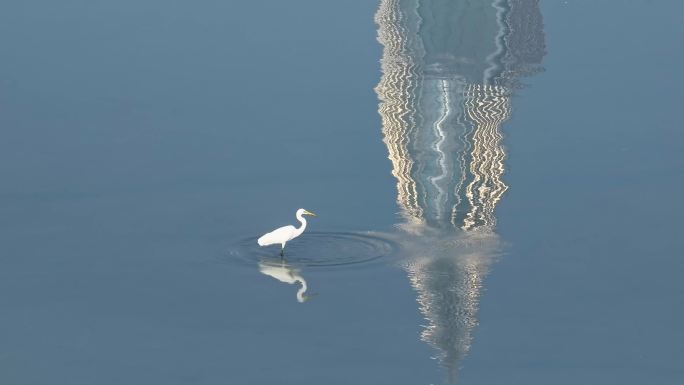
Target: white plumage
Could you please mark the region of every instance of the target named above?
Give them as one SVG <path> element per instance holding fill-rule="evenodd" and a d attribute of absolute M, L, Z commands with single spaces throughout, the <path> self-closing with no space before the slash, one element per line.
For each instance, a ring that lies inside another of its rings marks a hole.
<path fill-rule="evenodd" d="M 300 221 L 301 225 L 298 229 L 291 225 L 281 227 L 262 236 L 257 241 L 260 246 L 266 246 L 276 244 L 281 244 L 281 256 L 283 255 L 285 246 L 287 242 L 297 237 L 303 233 L 307 225 L 307 222 L 303 215 L 309 215 L 314 216 L 316 215 L 302 208 L 299 208 L 296 213 L 296 218 Z"/>

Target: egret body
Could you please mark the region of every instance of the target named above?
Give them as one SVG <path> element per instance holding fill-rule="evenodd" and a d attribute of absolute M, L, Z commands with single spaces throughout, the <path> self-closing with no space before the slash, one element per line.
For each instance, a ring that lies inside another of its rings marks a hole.
<path fill-rule="evenodd" d="M 280 255 L 283 256 L 286 243 L 302 234 L 306 228 L 307 222 L 303 215 L 309 215 L 314 216 L 316 215 L 302 208 L 299 208 L 296 213 L 296 218 L 300 221 L 301 225 L 297 228 L 291 225 L 281 227 L 261 236 L 257 241 L 260 246 L 266 246 L 276 244 L 281 244 L 281 251 Z"/>

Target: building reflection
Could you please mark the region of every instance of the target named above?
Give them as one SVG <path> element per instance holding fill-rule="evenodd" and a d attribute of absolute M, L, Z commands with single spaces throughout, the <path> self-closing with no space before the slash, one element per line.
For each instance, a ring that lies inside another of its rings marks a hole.
<path fill-rule="evenodd" d="M 382 76 L 376 89 L 380 102 L 379 110 L 382 120 L 382 130 L 392 164 L 392 173 L 397 180 L 397 200 L 403 217 L 404 245 L 412 257 L 405 265 L 410 280 L 417 293 L 420 309 L 427 322 L 420 338 L 437 348 L 439 361 L 447 369 L 449 382 L 454 383 L 459 366 L 469 349 L 477 319 L 478 300 L 482 289 L 482 281 L 500 248 L 500 241 L 495 231 L 496 221 L 495 208 L 508 188 L 503 179 L 506 153 L 502 141 L 501 127 L 511 114 L 511 95 L 520 85 L 520 78 L 540 71 L 545 49 L 542 19 L 537 0 L 382 0 L 376 15 L 379 42 L 383 45 Z"/>

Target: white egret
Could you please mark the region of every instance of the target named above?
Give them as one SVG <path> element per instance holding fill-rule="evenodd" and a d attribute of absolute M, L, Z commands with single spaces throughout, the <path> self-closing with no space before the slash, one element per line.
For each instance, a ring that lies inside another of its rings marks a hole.
<path fill-rule="evenodd" d="M 300 221 L 301 225 L 298 229 L 291 225 L 281 227 L 260 237 L 257 241 L 260 246 L 266 246 L 276 244 L 281 244 L 281 250 L 280 255 L 284 256 L 284 248 L 287 242 L 297 237 L 303 233 L 307 225 L 307 222 L 303 215 L 307 215 L 316 216 L 316 215 L 302 208 L 299 208 L 296 213 L 296 218 Z"/>
<path fill-rule="evenodd" d="M 299 270 L 291 267 L 281 260 L 280 263 L 273 261 L 261 261 L 259 264 L 259 271 L 263 274 L 270 276 L 284 283 L 293 284 L 299 282 L 301 286 L 296 295 L 298 302 L 303 303 L 311 297 L 305 294 L 307 290 L 307 284 L 305 279 L 300 275 Z"/>

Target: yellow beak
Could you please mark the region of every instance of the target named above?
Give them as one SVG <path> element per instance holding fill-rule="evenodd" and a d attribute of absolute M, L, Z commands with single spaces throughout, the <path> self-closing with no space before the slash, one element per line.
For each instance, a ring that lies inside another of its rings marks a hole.
<path fill-rule="evenodd" d="M 315 216 L 317 215 L 313 213 L 306 210 L 305 210 L 303 214 L 304 215 L 308 215 Z"/>

